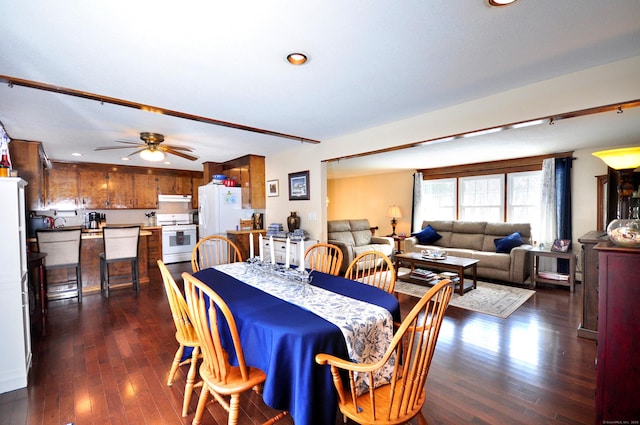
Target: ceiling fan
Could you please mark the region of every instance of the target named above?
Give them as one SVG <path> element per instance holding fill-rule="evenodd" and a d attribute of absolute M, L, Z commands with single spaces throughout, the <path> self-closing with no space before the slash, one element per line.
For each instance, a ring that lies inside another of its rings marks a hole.
<path fill-rule="evenodd" d="M 94 151 L 118 149 L 129 149 L 133 148 L 138 149 L 127 156 L 131 156 L 140 153 L 141 158 L 150 161 L 160 161 L 164 159 L 165 153 L 175 155 L 193 161 L 199 158 L 184 152 L 191 152 L 194 150 L 186 146 L 166 145 L 161 145 L 165 138 L 162 134 L 150 132 L 140 132 L 140 139 L 145 143 L 126 141 L 118 141 L 116 142 L 132 146 L 116 146 L 98 147 Z"/>

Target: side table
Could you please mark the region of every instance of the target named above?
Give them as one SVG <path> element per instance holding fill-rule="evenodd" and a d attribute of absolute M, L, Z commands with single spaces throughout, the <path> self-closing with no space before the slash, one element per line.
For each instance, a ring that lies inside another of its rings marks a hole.
<path fill-rule="evenodd" d="M 553 284 L 556 285 L 569 286 L 571 292 L 574 292 L 575 279 L 576 257 L 574 253 L 570 252 L 562 252 L 539 249 L 540 248 L 534 248 L 529 251 L 531 258 L 531 268 L 530 272 L 531 280 L 531 288 L 534 289 L 537 282 Z M 548 277 L 543 277 L 538 273 L 542 272 L 539 268 L 539 258 L 544 257 L 559 259 L 569 259 L 569 274 L 557 273 L 556 274 L 560 279 L 555 279 Z M 565 277 L 568 279 L 561 279 Z"/>
<path fill-rule="evenodd" d="M 401 242 L 403 242 L 406 238 L 406 236 L 402 236 L 396 235 L 395 236 L 391 236 L 394 240 L 396 243 L 397 248 L 396 249 L 396 253 L 398 254 L 404 252 L 402 251 Z"/>

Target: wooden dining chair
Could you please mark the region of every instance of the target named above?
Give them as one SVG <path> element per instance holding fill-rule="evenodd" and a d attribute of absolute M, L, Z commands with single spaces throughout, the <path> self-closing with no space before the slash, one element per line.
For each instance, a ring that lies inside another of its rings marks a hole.
<path fill-rule="evenodd" d="M 175 376 L 180 365 L 190 364 L 187 376 L 183 400 L 182 417 L 187 416 L 189 406 L 193 391 L 195 379 L 197 372 L 197 363 L 200 353 L 200 344 L 195 330 L 190 319 L 188 306 L 183 294 L 173 278 L 171 274 L 162 260 L 157 260 L 164 284 L 165 291 L 170 307 L 173 319 L 176 329 L 175 337 L 179 345 L 174 357 L 168 378 L 167 385 L 170 386 L 174 383 Z M 192 347 L 192 352 L 190 357 L 182 361 L 185 347 Z"/>
<path fill-rule="evenodd" d="M 426 394 L 425 384 L 444 314 L 450 300 L 453 288 L 450 280 L 446 279 L 439 282 L 422 297 L 401 323 L 382 359 L 375 363 L 355 363 L 324 353 L 316 355 L 316 362 L 321 365 L 330 365 L 331 372 L 338 395 L 338 405 L 342 414 L 360 424 L 383 424 L 387 425 L 405 423 L 417 416 L 419 424 L 426 424 L 426 420 L 421 413 Z M 361 394 L 356 393 L 355 374 L 366 374 L 372 383 L 374 372 L 385 366 L 391 365 L 392 370 L 389 383 L 376 387 L 370 386 Z"/>
<path fill-rule="evenodd" d="M 387 292 L 393 294 L 395 289 L 396 275 L 393 264 L 389 258 L 383 253 L 376 251 L 367 251 L 357 256 L 349 265 L 345 273 L 346 278 L 370 285 L 374 286 Z"/>
<path fill-rule="evenodd" d="M 310 246 L 305 253 L 305 261 L 309 266 L 310 269 L 337 276 L 339 274 L 342 264 L 343 258 L 343 254 L 340 248 L 336 245 L 321 243 Z"/>
<path fill-rule="evenodd" d="M 192 251 L 191 264 L 194 273 L 202 269 L 208 268 L 217 265 L 243 261 L 239 248 L 234 242 L 223 236 L 217 235 L 210 235 L 199 240 Z"/>
<path fill-rule="evenodd" d="M 228 425 L 234 425 L 238 422 L 240 395 L 248 390 L 260 388 L 266 379 L 265 371 L 246 365 L 235 320 L 229 308 L 222 298 L 213 290 L 194 276 L 184 272 L 182 276 L 185 284 L 185 294 L 190 313 L 198 338 L 201 342 L 201 349 L 203 360 L 200 369 L 200 375 L 203 380 L 203 386 L 200 396 L 195 416 L 192 425 L 200 424 L 210 393 L 229 414 Z M 222 341 L 219 331 L 219 327 L 228 330 L 233 344 L 229 349 L 234 351 L 238 366 L 232 366 L 228 361 L 229 355 L 222 345 Z M 271 424 L 287 415 L 287 412 L 282 412 L 265 423 Z M 229 401 L 225 400 L 228 395 Z"/>

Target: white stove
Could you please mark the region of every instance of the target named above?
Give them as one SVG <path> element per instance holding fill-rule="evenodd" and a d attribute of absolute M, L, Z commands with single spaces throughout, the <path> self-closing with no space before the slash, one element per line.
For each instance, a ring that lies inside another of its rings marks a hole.
<path fill-rule="evenodd" d="M 162 252 L 163 262 L 166 264 L 187 261 L 191 260 L 192 251 L 197 242 L 197 226 L 191 222 L 191 214 L 185 213 L 183 214 L 157 214 L 156 218 L 158 224 L 162 226 Z"/>

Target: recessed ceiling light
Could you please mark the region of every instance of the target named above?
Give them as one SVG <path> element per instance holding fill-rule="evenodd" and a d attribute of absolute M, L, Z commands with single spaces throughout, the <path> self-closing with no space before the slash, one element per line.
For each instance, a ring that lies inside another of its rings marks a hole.
<path fill-rule="evenodd" d="M 301 65 L 305 64 L 308 60 L 308 56 L 304 54 L 299 52 L 294 52 L 287 55 L 287 61 L 293 65 Z"/>
<path fill-rule="evenodd" d="M 488 0 L 489 5 L 494 6 L 503 6 L 511 4 L 515 2 L 517 0 Z"/>
<path fill-rule="evenodd" d="M 75 152 L 71 154 L 72 156 L 79 157 L 84 156 L 81 153 Z"/>
<path fill-rule="evenodd" d="M 121 157 L 121 160 L 125 161 L 129 161 L 131 159 L 128 157 Z"/>

